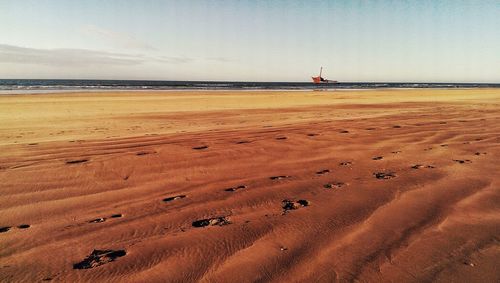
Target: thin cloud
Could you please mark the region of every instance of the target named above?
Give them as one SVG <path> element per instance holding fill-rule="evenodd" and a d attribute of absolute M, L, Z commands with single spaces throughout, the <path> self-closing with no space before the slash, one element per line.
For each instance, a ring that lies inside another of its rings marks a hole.
<path fill-rule="evenodd" d="M 186 57 L 181 57 L 183 56 L 178 57 L 168 56 L 156 56 L 158 57 L 154 57 L 153 60 L 161 62 L 178 64 L 187 63 L 194 61 L 194 58 Z"/>
<path fill-rule="evenodd" d="M 118 32 L 100 27 L 93 25 L 86 25 L 81 28 L 81 31 L 85 34 L 89 36 L 96 37 L 105 40 L 118 47 L 133 49 L 154 50 L 157 49 L 147 43 L 136 38 L 129 34 L 125 33 Z"/>
<path fill-rule="evenodd" d="M 135 65 L 143 63 L 145 59 L 144 57 L 110 52 L 81 49 L 42 49 L 22 47 L 4 44 L 0 44 L 0 63 L 34 64 L 43 65 L 53 65 L 72 66 L 76 65 L 80 66 L 93 65 Z"/>
<path fill-rule="evenodd" d="M 209 61 L 222 62 L 230 62 L 234 61 L 233 59 L 226 57 L 209 57 L 205 59 Z"/>
<path fill-rule="evenodd" d="M 120 53 L 82 49 L 61 48 L 59 49 L 43 49 L 23 47 L 4 44 L 0 44 L 0 63 L 30 64 L 54 66 L 84 66 L 105 65 L 126 66 L 137 65 L 145 63 L 156 63 L 181 64 L 190 62 L 194 60 L 193 58 L 168 56 L 153 56 L 135 55 Z"/>

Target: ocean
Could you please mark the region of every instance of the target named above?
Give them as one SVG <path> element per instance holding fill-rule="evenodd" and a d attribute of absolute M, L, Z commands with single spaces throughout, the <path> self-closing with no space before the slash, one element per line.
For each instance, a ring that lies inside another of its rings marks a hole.
<path fill-rule="evenodd" d="M 22 93 L 56 91 L 77 91 L 108 90 L 314 90 L 318 89 L 322 90 L 333 89 L 364 89 L 387 88 L 483 88 L 500 87 L 500 84 L 486 83 L 412 83 L 390 82 L 384 83 L 376 82 L 346 82 L 323 84 L 314 84 L 311 82 L 227 82 L 205 81 L 160 81 L 138 80 L 49 80 L 45 79 L 41 80 L 37 79 L 33 80 L 19 79 L 0 79 L 0 93 Z"/>

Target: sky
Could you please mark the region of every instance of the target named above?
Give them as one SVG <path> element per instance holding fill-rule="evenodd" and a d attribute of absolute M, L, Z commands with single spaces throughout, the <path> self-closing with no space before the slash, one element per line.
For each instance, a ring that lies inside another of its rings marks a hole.
<path fill-rule="evenodd" d="M 323 76 L 333 80 L 355 82 L 486 82 L 500 83 L 500 0 L 411 0 L 280 1 L 124 0 L 0 0 L 0 79 L 117 79 L 235 81 L 307 81 L 323 67 Z"/>

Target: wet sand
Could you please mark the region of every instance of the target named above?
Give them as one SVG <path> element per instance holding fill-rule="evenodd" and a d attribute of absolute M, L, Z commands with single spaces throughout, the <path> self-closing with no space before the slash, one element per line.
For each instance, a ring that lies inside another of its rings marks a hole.
<path fill-rule="evenodd" d="M 0 282 L 38 282 L 42 280 L 60 282 L 336 282 L 496 282 L 500 281 L 500 178 L 497 161 L 500 151 L 500 89 L 462 89 L 458 90 L 401 90 L 277 92 L 224 91 L 216 92 L 115 92 L 0 96 Z"/>

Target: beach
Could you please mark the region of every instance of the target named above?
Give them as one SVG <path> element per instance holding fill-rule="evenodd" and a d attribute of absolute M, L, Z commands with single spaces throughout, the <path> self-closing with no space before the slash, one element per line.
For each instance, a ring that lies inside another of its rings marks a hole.
<path fill-rule="evenodd" d="M 500 178 L 497 161 L 500 151 L 500 89 L 394 89 L 327 91 L 119 91 L 0 95 L 0 282 L 6 282 L 254 282 L 500 282 Z"/>

